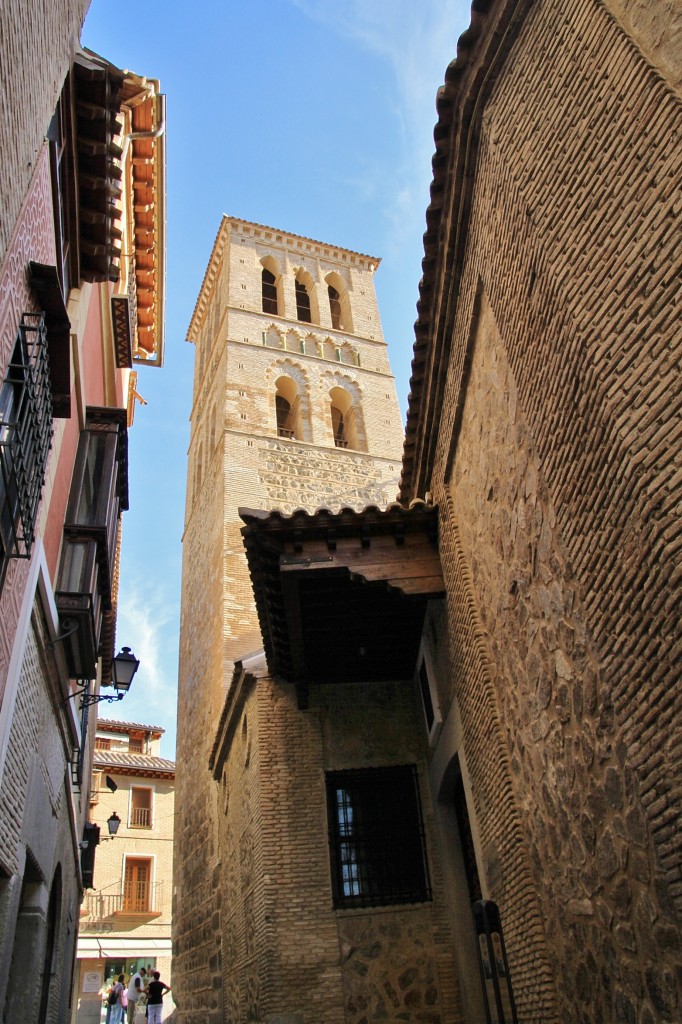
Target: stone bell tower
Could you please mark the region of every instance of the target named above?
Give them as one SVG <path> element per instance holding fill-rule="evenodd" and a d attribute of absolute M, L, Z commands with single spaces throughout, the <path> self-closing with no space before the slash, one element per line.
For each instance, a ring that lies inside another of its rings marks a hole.
<path fill-rule="evenodd" d="M 226 949 L 220 918 L 229 895 L 221 890 L 218 835 L 221 795 L 208 769 L 235 664 L 263 647 L 241 536 L 240 507 L 290 512 L 299 509 L 383 506 L 396 499 L 403 435 L 396 392 L 380 321 L 373 278 L 380 261 L 367 255 L 224 215 L 213 249 L 187 336 L 196 348 L 184 535 L 178 714 L 175 937 L 174 988 L 181 1022 L 188 1007 L 204 1021 L 222 1021 Z"/>

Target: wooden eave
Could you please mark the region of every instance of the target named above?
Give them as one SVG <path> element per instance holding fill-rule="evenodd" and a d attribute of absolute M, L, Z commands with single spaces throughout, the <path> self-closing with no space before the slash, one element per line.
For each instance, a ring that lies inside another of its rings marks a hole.
<path fill-rule="evenodd" d="M 159 82 L 144 79 L 144 89 L 131 109 L 131 130 L 130 151 L 132 191 L 131 201 L 133 230 L 131 240 L 134 252 L 135 302 L 133 360 L 147 365 L 162 366 L 164 357 L 165 257 L 165 96 L 158 91 Z"/>
<path fill-rule="evenodd" d="M 242 530 L 268 667 L 272 674 L 297 685 L 299 705 L 306 706 L 309 684 L 384 681 L 411 677 L 416 663 L 427 601 L 445 595 L 437 543 L 437 509 L 420 502 L 408 508 L 395 504 L 384 510 L 371 506 L 360 512 L 346 508 L 335 514 L 323 508 L 312 514 L 300 510 L 289 516 L 239 509 L 245 526 Z"/>
<path fill-rule="evenodd" d="M 481 125 L 486 103 L 533 0 L 473 0 L 470 25 L 458 41 L 456 57 L 447 68 L 444 83 L 437 95 L 438 120 L 434 130 L 435 152 L 432 159 L 433 176 L 424 237 L 423 276 L 420 283 L 399 499 L 406 502 L 430 490 L 440 417 L 454 340 L 453 331 L 465 256 L 468 225 L 473 198 Z M 463 366 L 459 378 L 466 380 Z"/>

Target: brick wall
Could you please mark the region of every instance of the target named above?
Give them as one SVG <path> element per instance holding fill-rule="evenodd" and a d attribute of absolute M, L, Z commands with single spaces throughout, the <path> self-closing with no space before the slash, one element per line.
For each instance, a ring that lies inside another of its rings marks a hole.
<path fill-rule="evenodd" d="M 5 0 L 0 11 L 0 52 L 3 68 L 11 70 L 11 74 L 4 74 L 0 91 L 0 153 L 2 157 L 2 173 L 0 177 L 0 207 L 4 211 L 0 223 L 0 265 L 4 259 L 15 222 L 36 166 L 38 155 L 48 128 L 90 0 Z"/>
<path fill-rule="evenodd" d="M 550 0 L 531 5 L 495 74 L 479 126 L 476 174 L 468 194 L 466 251 L 456 272 L 458 298 L 441 340 L 452 344 L 433 473 L 418 485 L 433 492 L 442 509 L 442 557 L 449 595 L 451 677 L 459 706 L 489 895 L 501 904 L 517 997 L 525 1021 L 605 1019 L 673 1022 L 680 1014 L 678 965 L 682 876 L 679 700 L 679 506 L 682 482 L 677 455 L 682 428 L 677 309 L 682 120 L 679 99 L 600 3 L 584 0 L 567 6 Z M 466 70 L 447 89 L 440 111 L 463 101 L 473 81 Z M 438 303 L 454 287 L 448 277 L 439 282 Z M 445 210 L 462 182 L 452 176 Z M 442 269 L 439 265 L 422 292 L 425 297 Z"/>
<path fill-rule="evenodd" d="M 237 813 L 236 832 L 224 830 L 219 791 L 208 770 L 210 752 L 236 660 L 262 647 L 241 535 L 240 506 L 289 512 L 299 507 L 386 504 L 396 495 L 402 434 L 397 398 L 380 324 L 373 281 L 376 259 L 226 217 L 220 228 L 189 332 L 196 348 L 183 561 L 178 727 L 176 874 L 174 989 L 182 1024 L 221 1020 L 222 1006 L 275 1006 L 283 991 L 307 993 L 322 1021 L 340 1001 L 326 996 L 340 981 L 328 949 L 317 968 L 296 966 L 277 945 L 264 918 L 263 902 L 275 899 L 273 868 L 265 871 L 270 883 L 239 878 L 243 858 L 261 857 L 263 814 L 270 830 L 286 825 L 273 807 L 264 812 L 263 803 L 270 799 L 271 755 L 258 738 L 284 726 L 268 722 L 266 690 L 247 713 L 254 745 L 247 789 L 234 795 L 245 804 Z M 338 385 L 353 396 L 360 450 L 335 448 L 328 391 Z M 286 374 L 299 388 L 302 439 L 278 439 L 275 406 L 276 380 Z M 279 696 L 277 710 L 293 728 L 289 757 L 301 759 L 300 772 L 313 771 L 315 748 L 298 732 L 310 726 Z M 325 277 L 332 273 L 346 291 L 352 314 L 353 333 L 332 328 Z M 269 257 L 280 273 L 281 316 L 262 313 L 262 262 Z M 308 275 L 317 325 L 296 321 L 295 271 Z M 228 775 L 241 762 L 238 748 L 232 753 Z M 295 898 L 286 912 L 294 922 L 299 908 Z M 255 940 L 253 915 L 260 915 Z M 269 834 L 270 855 L 277 857 Z M 311 927 L 310 942 L 319 933 Z"/>

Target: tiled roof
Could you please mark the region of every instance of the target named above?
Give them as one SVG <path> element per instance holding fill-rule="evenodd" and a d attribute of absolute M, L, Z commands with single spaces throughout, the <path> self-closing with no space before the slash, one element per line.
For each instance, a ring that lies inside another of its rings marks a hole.
<path fill-rule="evenodd" d="M 447 297 L 456 294 L 463 263 L 470 206 L 481 121 L 486 99 L 499 67 L 510 51 L 512 39 L 519 30 L 529 6 L 529 0 L 473 0 L 470 27 L 459 37 L 456 56 L 446 69 L 444 83 L 438 90 L 436 101 L 438 118 L 434 131 L 435 152 L 432 159 L 433 176 L 424 237 L 423 275 L 420 283 L 407 419 L 399 500 L 407 502 L 427 486 L 434 455 L 433 448 L 448 366 L 450 336 L 444 322 L 451 305 Z"/>
<path fill-rule="evenodd" d="M 139 731 L 152 733 L 162 735 L 165 731 L 161 726 L 124 721 L 120 720 L 111 720 L 99 717 L 98 716 L 97 727 L 106 730 L 120 732 Z"/>
<path fill-rule="evenodd" d="M 116 751 L 108 751 L 96 749 L 94 755 L 94 766 L 99 767 L 104 767 L 126 769 L 141 771 L 149 771 L 169 773 L 175 774 L 175 762 L 157 756 Z"/>

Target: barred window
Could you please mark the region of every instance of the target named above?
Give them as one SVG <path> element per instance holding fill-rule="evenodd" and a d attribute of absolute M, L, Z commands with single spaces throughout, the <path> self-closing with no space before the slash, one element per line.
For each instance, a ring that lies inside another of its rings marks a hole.
<path fill-rule="evenodd" d="M 336 908 L 409 903 L 430 900 L 431 895 L 425 851 L 424 832 L 415 765 L 336 772 L 327 774 L 327 800 L 333 899 Z"/>
<path fill-rule="evenodd" d="M 0 389 L 0 590 L 4 581 L 9 559 L 30 557 L 52 437 L 52 399 L 49 371 L 46 332 L 43 315 L 24 313 L 10 362 Z"/>

